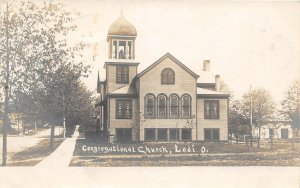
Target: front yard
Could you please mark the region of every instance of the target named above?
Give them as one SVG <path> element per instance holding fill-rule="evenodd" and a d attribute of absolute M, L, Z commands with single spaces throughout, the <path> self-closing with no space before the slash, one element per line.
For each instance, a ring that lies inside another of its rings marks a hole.
<path fill-rule="evenodd" d="M 147 143 L 117 144 L 99 144 L 87 142 L 83 139 L 77 140 L 77 141 L 70 167 L 71 166 L 89 166 L 98 167 L 121 166 L 300 166 L 300 143 L 296 143 L 293 151 L 291 147 L 291 143 L 283 141 L 275 142 L 272 150 L 269 142 L 262 143 L 262 148 L 256 148 L 255 142 L 252 147 L 245 145 L 247 144 L 223 143 L 209 143 L 205 142 L 201 143 Z"/>

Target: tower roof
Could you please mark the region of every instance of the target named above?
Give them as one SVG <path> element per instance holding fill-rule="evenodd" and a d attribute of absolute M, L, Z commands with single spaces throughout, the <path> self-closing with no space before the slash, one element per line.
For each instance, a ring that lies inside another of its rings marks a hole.
<path fill-rule="evenodd" d="M 112 23 L 108 31 L 108 36 L 110 35 L 114 35 L 131 36 L 137 36 L 137 32 L 135 27 L 128 21 L 126 19 L 124 16 L 122 10 L 121 13 L 118 19 Z"/>

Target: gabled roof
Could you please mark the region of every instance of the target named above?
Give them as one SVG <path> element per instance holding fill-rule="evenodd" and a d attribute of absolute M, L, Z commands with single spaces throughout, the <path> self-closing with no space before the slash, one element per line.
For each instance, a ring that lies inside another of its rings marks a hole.
<path fill-rule="evenodd" d="M 200 77 L 190 69 L 187 67 L 181 62 L 168 52 L 169 53 L 167 53 L 155 62 L 152 64 L 147 68 L 136 76 L 141 77 L 152 69 L 160 63 L 164 61 L 167 58 L 169 58 L 179 66 L 190 74 L 195 78 L 196 78 Z"/>

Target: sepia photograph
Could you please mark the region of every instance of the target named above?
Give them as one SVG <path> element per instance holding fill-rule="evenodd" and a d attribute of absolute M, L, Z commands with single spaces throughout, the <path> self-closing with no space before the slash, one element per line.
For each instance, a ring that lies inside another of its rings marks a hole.
<path fill-rule="evenodd" d="M 300 1 L 211 1 L 147 0 L 143 1 L 127 0 L 0 0 L 0 183 L 0 187 L 97 187 L 101 185 L 105 187 L 183 187 L 189 186 L 222 187 L 300 187 Z M 249 179 L 255 183 L 249 185 Z"/>

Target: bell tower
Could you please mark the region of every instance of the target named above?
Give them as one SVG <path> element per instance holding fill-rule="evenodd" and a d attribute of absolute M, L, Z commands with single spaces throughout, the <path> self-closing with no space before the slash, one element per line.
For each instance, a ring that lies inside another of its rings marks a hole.
<path fill-rule="evenodd" d="M 118 19 L 114 22 L 112 24 L 109 29 L 107 37 L 107 41 L 109 45 L 109 49 L 108 58 L 111 59 L 119 59 L 134 60 L 135 58 L 135 41 L 137 34 L 137 32 L 135 28 L 131 23 L 126 20 L 123 14 L 123 12 L 122 11 Z"/>
<path fill-rule="evenodd" d="M 108 93 L 113 92 L 117 92 L 117 90 L 125 86 L 130 86 L 131 82 L 137 73 L 137 67 L 139 63 L 135 59 L 135 40 L 137 36 L 137 32 L 135 28 L 124 16 L 122 11 L 118 19 L 112 23 L 108 31 L 107 39 L 108 45 L 108 59 L 105 63 L 107 87 L 106 90 Z"/>

